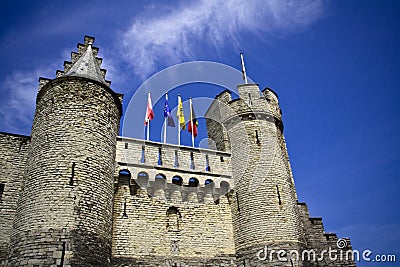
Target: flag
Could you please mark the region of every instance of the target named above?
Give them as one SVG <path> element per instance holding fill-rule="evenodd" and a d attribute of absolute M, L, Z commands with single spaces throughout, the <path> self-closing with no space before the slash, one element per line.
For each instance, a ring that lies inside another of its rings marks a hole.
<path fill-rule="evenodd" d="M 194 110 L 191 99 L 190 101 L 190 109 L 191 107 L 190 116 L 190 120 L 188 124 L 188 132 L 192 133 L 194 137 L 196 137 L 198 133 L 197 128 L 198 124 Z"/>
<path fill-rule="evenodd" d="M 148 100 L 146 112 L 144 123 L 144 125 L 147 125 L 149 121 L 153 119 L 154 117 L 154 113 L 152 104 L 151 100 L 150 91 L 148 94 Z"/>
<path fill-rule="evenodd" d="M 165 118 L 167 118 L 167 125 L 171 127 L 175 127 L 175 124 L 173 118 L 171 114 L 171 111 L 168 104 L 168 94 L 166 94 L 165 97 L 164 115 Z"/>
<path fill-rule="evenodd" d="M 180 96 L 178 94 L 178 103 L 177 116 L 179 123 L 180 128 L 182 129 L 186 129 L 185 116 L 184 118 L 183 106 L 182 101 Z"/>

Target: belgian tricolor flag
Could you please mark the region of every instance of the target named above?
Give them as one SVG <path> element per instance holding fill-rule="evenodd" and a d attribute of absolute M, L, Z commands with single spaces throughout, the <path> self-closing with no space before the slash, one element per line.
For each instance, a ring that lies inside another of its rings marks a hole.
<path fill-rule="evenodd" d="M 194 110 L 192 102 L 192 100 L 190 97 L 190 119 L 188 125 L 188 132 L 192 133 L 193 137 L 196 137 L 198 134 L 198 129 L 197 131 L 198 124 Z"/>

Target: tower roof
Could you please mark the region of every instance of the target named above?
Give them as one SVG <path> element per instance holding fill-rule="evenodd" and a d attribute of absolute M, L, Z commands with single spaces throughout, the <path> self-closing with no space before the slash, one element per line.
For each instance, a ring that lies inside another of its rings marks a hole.
<path fill-rule="evenodd" d="M 86 49 L 80 57 L 71 67 L 65 75 L 66 76 L 76 76 L 85 77 L 100 82 L 104 84 L 107 84 L 104 78 L 95 56 L 93 52 L 92 46 L 92 42 L 89 42 L 86 47 Z"/>

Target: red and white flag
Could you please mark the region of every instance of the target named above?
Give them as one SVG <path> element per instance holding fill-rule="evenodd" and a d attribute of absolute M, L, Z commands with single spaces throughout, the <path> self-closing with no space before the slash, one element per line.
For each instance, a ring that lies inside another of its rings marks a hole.
<path fill-rule="evenodd" d="M 147 125 L 151 119 L 152 120 L 154 117 L 154 113 L 151 99 L 150 92 L 148 94 L 148 100 L 146 112 L 144 123 L 144 125 Z"/>

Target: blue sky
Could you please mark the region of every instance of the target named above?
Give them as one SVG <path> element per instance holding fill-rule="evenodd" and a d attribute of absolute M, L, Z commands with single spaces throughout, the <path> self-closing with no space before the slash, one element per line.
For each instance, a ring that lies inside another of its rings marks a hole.
<path fill-rule="evenodd" d="M 400 30 L 399 3 L 395 1 L 246 1 L 231 0 L 227 1 L 167 1 L 161 1 L 0 1 L 0 131 L 4 131 L 29 135 L 35 104 L 38 76 L 54 78 L 56 69 L 62 69 L 63 62 L 70 59 L 70 51 L 76 51 L 76 43 L 82 42 L 84 34 L 96 37 L 95 46 L 100 47 L 100 55 L 104 58 L 103 65 L 114 90 L 125 94 L 124 110 L 137 88 L 154 74 L 174 64 L 195 60 L 214 61 L 240 69 L 239 52 L 244 52 L 248 75 L 263 88 L 268 85 L 278 93 L 283 113 L 286 139 L 300 202 L 307 202 L 312 216 L 322 216 L 326 231 L 337 232 L 339 237 L 350 236 L 354 249 L 371 249 L 375 253 L 396 253 L 400 261 L 400 211 L 398 207 L 400 178 L 400 115 L 399 94 Z M 185 100 L 189 97 L 214 97 L 223 88 L 202 84 L 192 84 L 178 87 L 171 92 L 170 107 L 176 106 L 176 94 L 180 92 Z M 161 118 L 152 125 L 151 140 L 160 141 Z M 197 146 L 205 136 L 204 121 L 200 119 L 200 135 L 196 141 Z M 163 102 L 155 104 L 155 114 L 161 116 Z M 190 146 L 190 140 L 185 132 L 183 143 Z M 359 263 L 358 266 L 379 266 L 375 263 Z M 381 266 L 396 266 L 382 262 Z"/>

